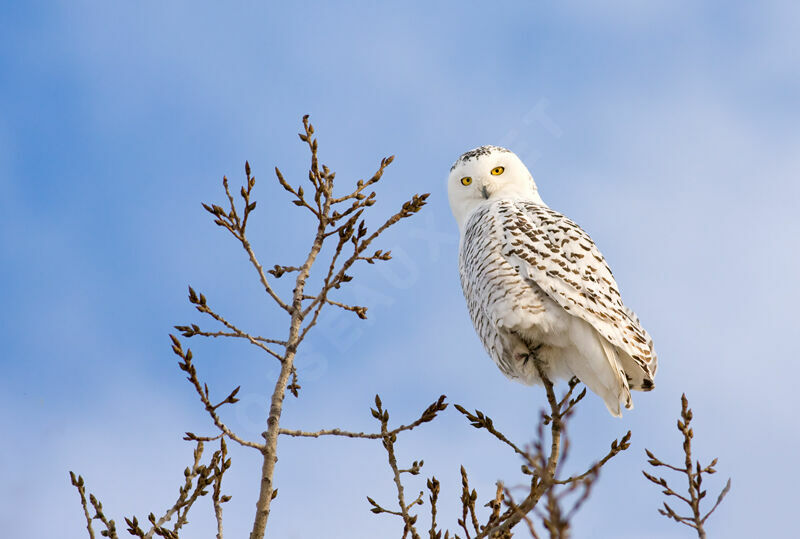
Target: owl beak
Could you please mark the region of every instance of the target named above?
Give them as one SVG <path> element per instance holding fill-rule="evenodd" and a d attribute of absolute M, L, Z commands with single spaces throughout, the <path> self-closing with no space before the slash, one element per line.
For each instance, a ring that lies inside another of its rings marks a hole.
<path fill-rule="evenodd" d="M 486 185 L 482 185 L 481 188 L 481 193 L 485 199 L 488 199 L 490 195 Z"/>

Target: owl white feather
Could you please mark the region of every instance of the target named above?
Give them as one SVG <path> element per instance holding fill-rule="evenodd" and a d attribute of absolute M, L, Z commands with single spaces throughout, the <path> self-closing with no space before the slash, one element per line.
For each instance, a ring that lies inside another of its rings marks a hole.
<path fill-rule="evenodd" d="M 541 382 L 533 361 L 538 361 L 550 380 L 577 378 L 602 399 L 612 415 L 621 416 L 620 405 L 633 408 L 630 390 L 651 391 L 657 367 L 657 359 L 651 338 L 634 313 L 624 305 L 611 271 L 590 237 L 574 222 L 544 204 L 529 170 L 514 153 L 500 147 L 484 146 L 465 153 L 452 166 L 448 180 L 448 193 L 451 208 L 460 230 L 459 269 L 463 290 L 473 324 L 489 355 L 507 377 L 529 385 Z"/>

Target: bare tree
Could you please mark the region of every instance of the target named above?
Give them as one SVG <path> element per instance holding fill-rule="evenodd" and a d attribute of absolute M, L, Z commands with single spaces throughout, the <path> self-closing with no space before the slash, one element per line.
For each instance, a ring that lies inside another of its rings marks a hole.
<path fill-rule="evenodd" d="M 219 461 L 224 458 L 224 445 L 207 466 L 199 463 L 204 441 L 226 438 L 261 453 L 263 463 L 259 478 L 260 490 L 251 538 L 263 538 L 270 511 L 270 502 L 278 494 L 273 482 L 279 434 L 300 435 L 293 431 L 281 431 L 280 423 L 283 401 L 288 391 L 297 398 L 300 389 L 295 362 L 297 350 L 317 322 L 324 307 L 334 307 L 348 311 L 361 318 L 366 318 L 367 307 L 346 304 L 330 296 L 353 279 L 349 272 L 358 262 L 372 264 L 392 259 L 389 251 L 369 249 L 388 228 L 418 212 L 425 204 L 428 194 L 415 195 L 396 213 L 370 233 L 364 218 L 366 210 L 376 203 L 376 193 L 370 189 L 381 179 L 394 157 L 382 159 L 376 172 L 367 181 L 359 180 L 353 189 L 343 194 L 334 192 L 335 173 L 318 161 L 318 145 L 313 126 L 305 116 L 300 138 L 308 147 L 311 157 L 308 179 L 312 191 L 309 197 L 302 185 L 292 185 L 276 167 L 277 182 L 291 195 L 293 204 L 310 212 L 317 222 L 305 257 L 295 265 L 276 265 L 265 271 L 247 235 L 247 226 L 257 203 L 252 198 L 255 182 L 249 163 L 245 164 L 246 181 L 235 198 L 227 178 L 223 178 L 226 206 L 202 204 L 218 224 L 238 241 L 248 258 L 267 297 L 286 313 L 288 320 L 285 336 L 277 338 L 262 337 L 241 328 L 210 306 L 205 295 L 189 287 L 189 299 L 199 312 L 214 320 L 221 328 L 207 331 L 196 324 L 175 326 L 185 339 L 196 336 L 244 339 L 280 363 L 280 372 L 275 382 L 262 441 L 247 440 L 224 423 L 217 411 L 222 405 L 237 403 L 238 386 L 222 400 L 214 404 L 208 385 L 200 381 L 191 349 L 184 349 L 179 338 L 171 334 L 174 353 L 180 357 L 180 365 L 221 435 L 211 438 L 188 433 L 186 439 L 197 442 L 195 463 L 189 472 L 178 503 L 159 519 L 149 518 L 152 528 L 144 533 L 135 518 L 129 520 L 130 532 L 135 535 L 150 537 L 155 534 L 176 538 L 188 510 L 209 484 L 217 485 L 227 466 L 219 467 Z M 100 520 L 105 526 L 104 535 L 116 537 L 114 521 L 105 519 L 101 506 L 92 495 L 89 502 L 96 508 L 94 518 L 89 513 L 85 500 L 83 479 L 73 475 L 73 483 L 79 491 L 86 515 L 89 534 L 93 537 L 92 520 Z M 291 297 L 280 297 L 270 281 L 288 274 L 296 276 Z M 308 280 L 313 268 L 318 268 L 323 276 L 322 285 L 313 291 L 308 291 Z M 326 244 L 333 244 L 332 254 L 324 263 L 320 259 L 320 253 Z M 177 519 L 172 531 L 166 532 L 163 524 L 173 517 Z M 220 516 L 219 537 L 221 537 L 221 506 L 215 503 L 215 510 Z M 193 491 L 188 482 L 197 480 Z"/>

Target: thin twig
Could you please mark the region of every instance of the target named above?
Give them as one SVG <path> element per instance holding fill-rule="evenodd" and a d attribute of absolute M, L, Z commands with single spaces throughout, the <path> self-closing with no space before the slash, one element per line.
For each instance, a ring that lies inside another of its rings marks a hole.
<path fill-rule="evenodd" d="M 462 405 L 454 404 L 454 407 L 461 413 L 466 416 L 474 428 L 482 428 L 486 430 L 496 437 L 496 438 L 510 447 L 518 454 L 524 457 L 527 457 L 527 452 L 518 447 L 516 444 L 511 441 L 502 433 L 495 428 L 491 419 L 479 410 L 475 410 L 474 414 L 467 411 Z"/>
<path fill-rule="evenodd" d="M 703 467 L 698 460 L 693 467 L 692 448 L 693 430 L 690 425 L 693 418 L 693 412 L 688 406 L 688 401 L 684 393 L 681 398 L 681 418 L 677 423 L 677 427 L 683 436 L 684 468 L 666 463 L 657 458 L 650 450 L 646 449 L 646 453 L 649 458 L 648 463 L 654 467 L 663 467 L 685 475 L 688 483 L 688 496 L 681 495 L 671 488 L 665 478 L 655 476 L 643 471 L 643 475 L 651 482 L 659 486 L 665 496 L 677 498 L 689 506 L 692 512 L 691 516 L 684 516 L 680 515 L 664 501 L 663 509 L 659 509 L 659 513 L 670 519 L 694 529 L 700 539 L 705 539 L 706 535 L 704 524 L 712 513 L 716 510 L 730 490 L 731 486 L 731 479 L 727 481 L 710 511 L 703 515 L 700 507 L 701 499 L 706 496 L 706 491 L 701 489 L 704 474 L 712 474 L 716 472 L 715 466 L 718 461 L 715 457 L 709 465 Z"/>
<path fill-rule="evenodd" d="M 220 456 L 214 476 L 212 498 L 216 522 L 217 522 L 217 539 L 223 539 L 223 511 L 222 504 L 230 500 L 230 496 L 221 495 L 221 485 L 224 472 L 230 467 L 231 463 L 230 459 L 226 459 L 227 455 L 227 447 L 225 443 L 224 436 L 220 440 Z"/>
<path fill-rule="evenodd" d="M 242 338 L 247 340 L 252 344 L 263 350 L 280 361 L 284 361 L 284 356 L 277 353 L 268 347 L 265 343 L 270 342 L 278 343 L 283 346 L 286 346 L 285 342 L 253 337 L 248 333 L 240 329 L 210 308 L 207 303 L 203 295 L 197 296 L 193 289 L 189 287 L 190 292 L 189 297 L 191 302 L 195 304 L 196 308 L 199 312 L 207 314 L 219 322 L 232 331 L 234 337 Z M 180 331 L 185 330 L 187 326 L 175 326 Z M 191 335 L 202 334 L 202 332 L 194 332 L 192 327 Z M 211 336 L 217 336 L 212 333 Z M 188 334 L 188 331 L 183 332 Z"/>
<path fill-rule="evenodd" d="M 263 450 L 263 445 L 243 439 L 236 434 L 224 423 L 216 412 L 217 408 L 224 404 L 228 403 L 232 404 L 238 401 L 235 397 L 238 387 L 224 400 L 216 405 L 212 404 L 209 398 L 208 390 L 207 386 L 202 386 L 198 378 L 196 369 L 192 361 L 192 352 L 188 348 L 184 353 L 180 341 L 173 335 L 169 335 L 173 343 L 173 352 L 180 357 L 183 361 L 179 362 L 179 367 L 188 374 L 187 378 L 193 386 L 217 428 L 229 438 L 243 446 Z"/>
<path fill-rule="evenodd" d="M 376 404 L 377 410 L 380 415 L 381 433 L 383 436 L 383 444 L 387 452 L 389 464 L 392 470 L 397 491 L 397 497 L 401 515 L 404 522 L 404 534 L 409 531 L 413 539 L 419 539 L 419 535 L 414 525 L 416 518 L 412 518 L 408 511 L 409 506 L 405 504 L 404 493 L 404 488 L 400 476 L 400 471 L 397 462 L 394 449 L 394 443 L 396 439 L 396 435 L 390 433 L 388 429 L 388 421 L 389 417 L 388 412 L 381 409 L 381 404 L 380 400 L 376 395 Z"/>
<path fill-rule="evenodd" d="M 338 428 L 330 429 L 325 429 L 313 432 L 310 432 L 298 430 L 292 430 L 284 428 L 279 428 L 279 434 L 295 437 L 307 437 L 318 438 L 321 436 L 339 436 L 352 438 L 375 439 L 380 439 L 384 436 L 380 433 L 370 433 L 345 431 Z"/>
<path fill-rule="evenodd" d="M 82 476 L 77 476 L 71 471 L 69 472 L 72 485 L 75 486 L 79 493 L 87 525 L 87 529 L 90 539 L 94 539 L 95 537 L 92 525 L 92 518 L 88 509 L 85 491 L 84 481 Z"/>

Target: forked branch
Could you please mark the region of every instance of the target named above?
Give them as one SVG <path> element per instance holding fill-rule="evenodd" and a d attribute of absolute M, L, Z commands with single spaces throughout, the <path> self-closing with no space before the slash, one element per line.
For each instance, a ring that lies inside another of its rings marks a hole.
<path fill-rule="evenodd" d="M 418 419 L 408 425 L 404 425 L 393 429 L 389 429 L 389 411 L 384 409 L 380 397 L 376 394 L 375 401 L 375 408 L 370 409 L 372 415 L 380 424 L 380 437 L 387 456 L 397 494 L 397 500 L 398 510 L 389 509 L 378 503 L 371 497 L 366 497 L 372 507 L 371 511 L 376 514 L 386 513 L 400 517 L 403 522 L 403 539 L 409 535 L 414 539 L 421 539 L 416 527 L 418 515 L 411 511 L 416 505 L 423 505 L 424 491 L 421 490 L 415 499 L 407 504 L 405 496 L 405 488 L 402 481 L 402 474 L 407 473 L 414 476 L 419 475 L 424 462 L 423 460 L 414 461 L 409 468 L 403 469 L 398 464 L 395 447 L 398 433 L 411 430 L 436 418 L 438 413 L 448 408 L 444 395 L 425 409 Z M 428 481 L 429 489 L 433 489 L 432 482 Z M 433 497 L 439 496 L 437 490 Z M 435 507 L 433 518 L 435 524 Z M 437 481 L 433 478 L 434 482 L 438 485 Z"/>
<path fill-rule="evenodd" d="M 490 417 L 478 410 L 469 413 L 461 404 L 454 407 L 464 415 L 473 427 L 485 430 L 498 440 L 509 447 L 523 459 L 522 472 L 530 478 L 524 498 L 518 502 L 511 490 L 499 483 L 495 495 L 486 505 L 492 509 L 484 524 L 479 524 L 476 508 L 477 492 L 468 490 L 468 478 L 466 470 L 462 467 L 462 516 L 457 522 L 467 537 L 484 538 L 502 538 L 511 536 L 511 530 L 520 523 L 524 523 L 533 536 L 537 537 L 531 514 L 537 515 L 552 537 L 566 537 L 570 519 L 587 498 L 601 467 L 615 456 L 629 447 L 631 432 L 612 442 L 609 452 L 581 473 L 560 480 L 558 471 L 566 453 L 567 441 L 565 435 L 566 423 L 577 405 L 586 395 L 585 388 L 576 397 L 574 393 L 579 381 L 574 378 L 569 382 L 567 392 L 557 399 L 553 384 L 546 375 L 540 363 L 536 362 L 536 367 L 544 386 L 550 413 L 542 413 L 537 430 L 537 437 L 531 446 L 525 448 L 509 439 L 495 424 Z M 576 493 L 577 499 L 568 510 L 562 507 L 568 498 L 573 499 Z M 534 511 L 544 497 L 546 501 L 544 509 Z M 500 512 L 503 505 L 507 510 Z"/>
<path fill-rule="evenodd" d="M 177 500 L 158 519 L 152 511 L 147 518 L 149 525 L 145 530 L 136 517 L 125 518 L 128 533 L 141 539 L 150 539 L 156 535 L 168 539 L 177 539 L 182 528 L 188 521 L 188 512 L 199 498 L 208 494 L 208 487 L 213 486 L 212 498 L 217 522 L 217 539 L 222 539 L 222 505 L 232 498 L 221 493 L 222 476 L 231 467 L 231 461 L 227 456 L 227 450 L 224 439 L 220 437 L 220 449 L 214 452 L 206 465 L 202 463 L 204 440 L 212 438 L 186 437 L 196 442 L 192 465 L 184 470 L 184 484 L 180 487 Z M 113 539 L 118 538 L 115 522 L 104 514 L 102 505 L 93 494 L 89 494 L 89 504 L 87 504 L 84 479 L 70 471 L 71 482 L 79 492 L 90 539 L 94 539 L 93 520 L 99 520 L 105 529 L 101 530 L 101 536 Z M 88 508 L 90 503 L 96 513 L 92 516 Z"/>

